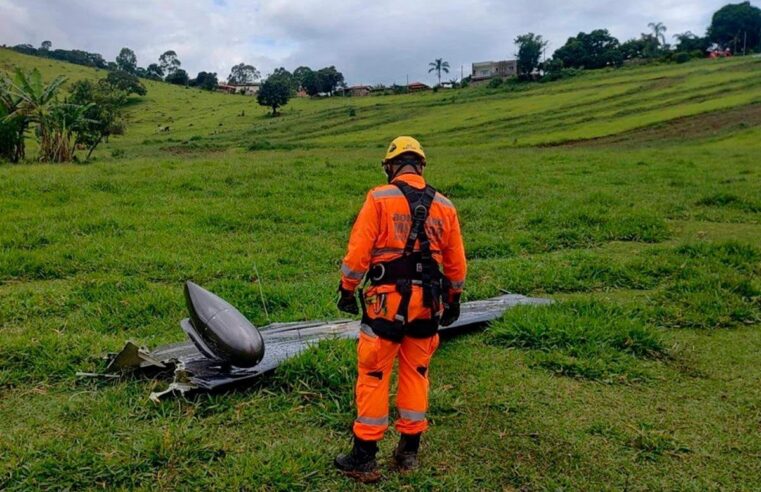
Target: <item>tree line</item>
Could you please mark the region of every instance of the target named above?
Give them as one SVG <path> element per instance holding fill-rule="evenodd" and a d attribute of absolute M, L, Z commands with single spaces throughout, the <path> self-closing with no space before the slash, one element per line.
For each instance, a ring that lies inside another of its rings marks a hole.
<path fill-rule="evenodd" d="M 288 100 L 298 92 L 302 91 L 311 97 L 320 95 L 333 96 L 338 89 L 344 89 L 346 85 L 343 74 L 333 66 L 326 67 L 316 70 L 306 66 L 301 66 L 295 69 L 292 73 L 283 67 L 278 68 L 265 80 L 257 94 L 257 100 L 260 105 L 272 108 L 272 116 L 277 115 L 277 109 L 287 104 Z"/>
<path fill-rule="evenodd" d="M 139 66 L 135 51 L 127 47 L 122 48 L 113 62 L 107 62 L 100 54 L 77 50 L 52 49 L 52 42 L 47 40 L 42 42 L 39 48 L 35 48 L 30 44 L 20 44 L 10 48 L 20 53 L 54 59 L 91 67 L 123 72 L 141 78 L 212 90 L 216 89 L 220 83 L 216 72 L 200 71 L 195 78 L 190 78 L 189 74 L 182 67 L 182 63 L 176 51 L 168 50 L 161 54 L 156 62 L 143 67 Z M 332 94 L 339 88 L 344 86 L 344 76 L 333 66 L 315 70 L 306 66 L 300 66 L 292 73 L 282 67 L 275 70 L 272 75 L 277 79 L 284 79 L 296 91 L 302 90 L 309 95 Z M 262 78 L 259 70 L 251 64 L 240 63 L 232 67 L 226 81 L 229 85 L 246 85 L 255 83 Z"/>
<path fill-rule="evenodd" d="M 631 60 L 664 60 L 682 63 L 694 58 L 703 57 L 713 45 L 722 50 L 730 50 L 734 54 L 744 54 L 761 51 L 761 9 L 754 7 L 748 1 L 737 4 L 727 4 L 713 14 L 711 23 L 702 37 L 689 31 L 674 34 L 675 45 L 668 43 L 666 36 L 667 28 L 662 22 L 653 22 L 648 25 L 649 31 L 622 43 L 606 29 L 597 29 L 588 33 L 582 32 L 568 39 L 564 45 L 556 50 L 548 61 L 540 61 L 548 43 L 540 35 L 529 33 L 517 37 L 514 42 L 518 48 L 517 59 L 519 77 L 532 80 L 537 73 L 543 73 L 545 79 L 553 80 L 573 73 L 579 69 L 597 69 L 607 67 L 618 67 Z"/>

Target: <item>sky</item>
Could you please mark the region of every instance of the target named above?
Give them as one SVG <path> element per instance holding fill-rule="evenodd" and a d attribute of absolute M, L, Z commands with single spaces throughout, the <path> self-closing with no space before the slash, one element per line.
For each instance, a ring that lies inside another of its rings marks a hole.
<path fill-rule="evenodd" d="M 441 57 L 451 65 L 450 74 L 443 74 L 442 80 L 459 78 L 461 67 L 467 77 L 472 62 L 515 58 L 514 38 L 530 31 L 541 35 L 549 41 L 548 56 L 578 32 L 605 28 L 622 41 L 648 31 L 648 22 L 663 22 L 667 27 L 667 37 L 689 30 L 703 35 L 713 13 L 728 0 L 674 0 L 617 2 L 609 0 L 458 0 L 346 0 L 341 2 L 320 0 L 0 0 L 0 44 L 13 45 L 27 42 L 38 47 L 43 40 L 51 40 L 54 48 L 81 49 L 102 54 L 108 60 L 113 60 L 123 46 L 134 49 L 141 67 L 155 62 L 163 51 L 174 49 L 191 77 L 201 70 L 216 72 L 221 80 L 227 77 L 232 66 L 241 62 L 252 64 L 265 75 L 281 65 L 292 71 L 301 64 L 315 68 L 335 65 L 349 84 L 405 83 L 411 81 L 436 82 L 435 74 L 428 73 L 428 62 Z"/>

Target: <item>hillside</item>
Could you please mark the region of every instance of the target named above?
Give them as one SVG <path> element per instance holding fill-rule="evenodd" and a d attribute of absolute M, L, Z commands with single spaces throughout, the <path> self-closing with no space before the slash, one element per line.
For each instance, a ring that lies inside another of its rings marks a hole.
<path fill-rule="evenodd" d="M 432 364 L 431 429 L 425 438 L 422 470 L 403 477 L 385 469 L 382 490 L 705 489 L 753 490 L 761 487 L 761 442 L 758 438 L 761 336 L 761 58 L 744 58 L 597 71 L 557 83 L 396 96 L 294 100 L 274 119 L 252 99 L 147 82 L 148 96 L 132 99 L 127 133 L 100 147 L 92 164 L 0 164 L 0 490 L 50 488 L 359 489 L 330 468 L 333 455 L 348 445 L 355 351 L 351 341 L 326 344 L 300 358 L 262 386 L 243 392 L 152 404 L 146 398 L 156 382 L 127 378 L 114 382 L 80 381 L 75 372 L 102 370 L 101 355 L 132 339 L 149 346 L 181 339 L 182 282 L 189 278 L 225 297 L 259 326 L 269 322 L 340 317 L 332 302 L 348 231 L 368 189 L 384 180 L 378 163 L 389 140 L 400 133 L 419 136 L 430 158 L 426 176 L 458 206 L 471 267 L 465 297 L 474 300 L 507 291 L 552 297 L 556 306 L 513 311 L 488 330 L 444 343 Z M 39 67 L 47 79 L 61 73 L 74 80 L 105 73 L 0 49 L 0 69 Z M 381 447 L 384 460 L 396 440 L 392 431 Z"/>
<path fill-rule="evenodd" d="M 502 147 L 553 145 L 615 135 L 685 117 L 698 127 L 705 112 L 727 111 L 727 121 L 738 124 L 750 115 L 736 115 L 730 110 L 761 103 L 761 59 L 756 58 L 697 61 L 682 65 L 665 65 L 589 72 L 576 79 L 541 85 L 431 92 L 425 94 L 358 98 L 335 98 L 324 100 L 293 99 L 285 109 L 286 118 L 272 119 L 265 116 L 267 110 L 257 105 L 253 98 L 211 93 L 145 80 L 149 96 L 135 100 L 132 124 L 126 137 L 114 143 L 117 148 L 129 149 L 137 144 L 155 151 L 154 145 L 180 143 L 193 139 L 191 147 L 223 148 L 248 146 L 265 141 L 276 146 L 309 148 L 340 145 L 373 148 L 401 133 L 426 135 L 428 146 L 495 145 Z M 106 72 L 1 50 L 0 71 L 17 66 L 39 68 L 48 79 L 62 73 L 71 80 L 104 77 Z M 157 127 L 171 127 L 170 135 L 157 135 Z M 757 124 L 760 111 L 754 106 L 750 118 Z M 349 108 L 354 108 L 355 116 L 350 116 Z"/>

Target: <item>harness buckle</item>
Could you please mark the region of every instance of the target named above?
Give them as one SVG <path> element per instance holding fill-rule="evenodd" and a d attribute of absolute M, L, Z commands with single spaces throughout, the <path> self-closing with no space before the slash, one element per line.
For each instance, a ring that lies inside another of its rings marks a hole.
<path fill-rule="evenodd" d="M 372 274 L 370 278 L 371 278 L 371 281 L 376 282 L 380 281 L 385 276 L 386 272 L 386 268 L 384 264 L 380 263 L 373 265 L 371 272 L 372 273 L 377 267 L 380 271 L 379 275 Z"/>

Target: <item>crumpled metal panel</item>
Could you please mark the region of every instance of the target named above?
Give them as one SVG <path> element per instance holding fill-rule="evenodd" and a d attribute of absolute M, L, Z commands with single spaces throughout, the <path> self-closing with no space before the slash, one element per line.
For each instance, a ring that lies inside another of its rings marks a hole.
<path fill-rule="evenodd" d="M 166 390 L 151 394 L 151 399 L 157 401 L 164 396 L 195 391 L 214 391 L 249 385 L 265 374 L 274 370 L 284 361 L 299 354 L 310 346 L 324 339 L 339 338 L 358 338 L 360 322 L 351 320 L 337 320 L 339 321 L 275 323 L 259 329 L 266 348 L 263 359 L 254 367 L 242 368 L 220 363 L 207 357 L 190 341 L 161 346 L 147 353 L 145 357 L 135 358 L 136 364 L 132 367 L 137 370 L 152 366 L 151 361 L 155 362 L 154 367 L 175 367 L 174 380 Z M 446 338 L 478 328 L 500 317 L 507 309 L 520 305 L 545 305 L 551 303 L 550 299 L 529 297 L 515 294 L 508 294 L 485 300 L 463 303 L 460 318 L 450 326 L 440 328 L 440 334 Z M 124 349 L 134 353 L 134 344 L 129 344 Z M 121 360 L 129 360 L 128 356 Z"/>

